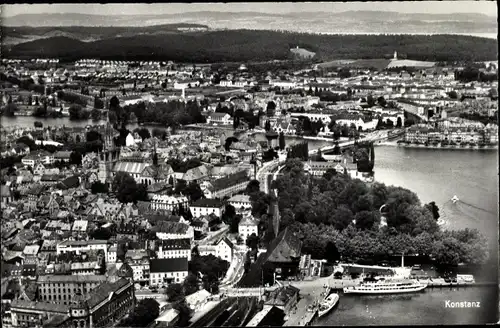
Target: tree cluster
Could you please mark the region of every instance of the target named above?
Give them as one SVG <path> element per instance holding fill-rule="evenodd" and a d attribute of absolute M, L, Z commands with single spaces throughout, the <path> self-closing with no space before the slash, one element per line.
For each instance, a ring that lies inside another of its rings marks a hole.
<path fill-rule="evenodd" d="M 190 295 L 185 293 L 185 286 L 186 280 L 191 279 L 189 275 L 186 279 L 184 284 L 180 284 L 174 283 L 168 285 L 166 292 L 168 299 L 168 301 L 172 304 L 172 308 L 179 311 L 179 319 L 176 324 L 177 327 L 187 327 L 189 324 L 189 320 L 192 314 L 192 311 L 188 305 L 185 298 L 186 295 Z"/>
<path fill-rule="evenodd" d="M 148 201 L 147 189 L 146 185 L 142 184 L 137 184 L 134 178 L 133 178 L 127 173 L 122 172 L 118 172 L 113 180 L 112 189 L 116 194 L 118 200 L 123 203 L 135 203 L 138 201 Z"/>
<path fill-rule="evenodd" d="M 76 104 L 70 107 L 68 111 L 69 111 L 69 119 L 72 120 L 86 120 L 90 118 L 91 112 L 83 108 L 80 105 Z"/>
<path fill-rule="evenodd" d="M 138 301 L 132 313 L 126 318 L 121 321 L 118 325 L 120 327 L 146 327 L 150 325 L 160 314 L 159 303 L 154 299 L 150 298 L 146 298 Z"/>
<path fill-rule="evenodd" d="M 114 111 L 116 113 L 119 123 L 124 122 L 129 122 L 133 113 L 139 123 L 158 123 L 170 127 L 199 123 L 206 123 L 206 119 L 201 113 L 201 106 L 195 101 L 189 101 L 186 103 L 179 101 L 170 101 L 166 103 L 163 102 L 146 105 L 143 101 L 137 104 L 124 106 L 122 109 L 119 105 L 113 106 L 110 103 L 110 111 Z"/>
<path fill-rule="evenodd" d="M 300 143 L 290 146 L 289 145 L 289 150 L 287 154 L 287 158 L 290 159 L 299 159 L 305 161 L 307 161 L 309 157 L 309 153 L 308 144 L 307 142 L 302 142 L 304 143 Z"/>
<path fill-rule="evenodd" d="M 263 215 L 267 213 L 272 200 L 271 196 L 260 190 L 260 184 L 258 180 L 251 180 L 248 184 L 245 192 L 250 196 L 250 200 L 252 204 L 252 215 L 259 218 Z"/>
<path fill-rule="evenodd" d="M 355 260 L 370 258 L 372 256 L 387 256 L 403 254 L 419 254 L 434 257 L 439 264 L 483 263 L 488 255 L 486 241 L 477 230 L 441 231 L 437 225 L 438 211 L 437 206 L 432 203 L 422 206 L 416 194 L 406 189 L 377 183 L 369 186 L 357 179 L 352 179 L 347 175 L 339 172 L 321 177 L 310 176 L 303 172 L 303 164 L 296 160 L 287 160 L 283 174 L 277 179 L 275 186 L 278 190 L 278 203 L 281 215 L 280 230 L 288 227 L 299 232 L 303 242 L 304 253 L 309 253 L 315 258 L 327 258 L 325 251 L 328 242 L 334 243 L 343 258 Z M 387 226 L 381 226 L 382 216 L 386 219 Z M 385 205 L 383 213 L 379 211 Z"/>
<path fill-rule="evenodd" d="M 481 71 L 475 67 L 466 67 L 465 69 L 461 70 L 455 72 L 455 80 L 462 82 L 470 82 L 474 81 L 485 82 L 489 82 L 498 81 L 498 73 L 486 73 Z"/>
<path fill-rule="evenodd" d="M 57 95 L 58 99 L 69 103 L 79 105 L 85 107 L 87 104 L 87 100 L 84 96 L 80 96 L 71 92 L 65 92 L 61 90 L 57 92 Z"/>
<path fill-rule="evenodd" d="M 219 280 L 223 278 L 229 268 L 229 263 L 226 261 L 212 255 L 200 256 L 196 253 L 192 255 L 192 259 L 189 264 L 189 269 L 190 273 L 196 277 L 200 276 L 200 272 L 202 277 L 201 279 L 204 289 L 214 294 L 217 294 L 219 290 Z M 194 284 L 195 279 L 190 278 L 192 287 Z M 196 287 L 198 283 L 196 279 Z"/>

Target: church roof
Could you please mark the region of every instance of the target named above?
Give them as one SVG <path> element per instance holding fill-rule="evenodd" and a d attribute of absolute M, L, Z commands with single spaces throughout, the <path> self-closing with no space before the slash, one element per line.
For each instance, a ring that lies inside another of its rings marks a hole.
<path fill-rule="evenodd" d="M 117 172 L 126 172 L 130 174 L 141 174 L 144 170 L 145 168 L 149 166 L 149 163 L 133 162 L 117 162 L 114 167 L 114 171 Z"/>
<path fill-rule="evenodd" d="M 290 230 L 287 228 L 279 234 L 277 238 L 274 239 L 268 247 L 266 257 L 266 261 L 273 262 L 290 262 L 295 259 L 300 258 L 301 252 L 302 243 L 300 239 Z"/>

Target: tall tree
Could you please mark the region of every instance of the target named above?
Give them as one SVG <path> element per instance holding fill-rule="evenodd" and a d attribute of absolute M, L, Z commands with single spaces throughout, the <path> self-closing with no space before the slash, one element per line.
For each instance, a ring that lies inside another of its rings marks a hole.
<path fill-rule="evenodd" d="M 284 150 L 286 146 L 285 141 L 285 137 L 283 132 L 280 132 L 279 139 L 279 146 L 280 150 Z"/>

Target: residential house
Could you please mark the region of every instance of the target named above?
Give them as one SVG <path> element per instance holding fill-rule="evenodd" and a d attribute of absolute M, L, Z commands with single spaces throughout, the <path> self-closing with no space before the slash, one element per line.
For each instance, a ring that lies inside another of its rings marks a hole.
<path fill-rule="evenodd" d="M 125 256 L 125 262 L 129 265 L 133 272 L 133 279 L 135 283 L 149 284 L 150 278 L 150 260 L 148 255 L 148 251 L 143 249 L 136 249 L 132 250 L 128 250 Z"/>
<path fill-rule="evenodd" d="M 221 125 L 230 125 L 234 122 L 230 115 L 226 113 L 214 112 L 215 113 L 210 113 L 207 118 L 207 122 L 208 124 Z"/>
<path fill-rule="evenodd" d="M 239 194 L 233 196 L 228 200 L 228 204 L 233 206 L 237 212 L 240 211 L 246 211 L 252 208 L 252 203 L 249 195 L 245 195 Z"/>
<path fill-rule="evenodd" d="M 43 176 L 41 175 L 45 174 L 46 169 L 44 165 L 40 162 L 37 162 L 34 167 L 33 170 L 33 174 L 37 175 L 38 176 Z"/>
<path fill-rule="evenodd" d="M 71 158 L 71 152 L 69 151 L 56 151 L 58 152 L 54 153 L 54 160 L 57 161 L 69 162 Z"/>
<path fill-rule="evenodd" d="M 246 215 L 248 216 L 243 217 L 243 219 L 239 222 L 238 227 L 238 232 L 242 239 L 244 243 L 245 243 L 247 239 L 250 235 L 254 234 L 259 237 L 258 230 L 258 221 L 250 214 Z"/>
<path fill-rule="evenodd" d="M 205 235 L 208 231 L 208 221 L 201 218 L 194 218 L 191 223 L 191 225 L 193 228 L 194 229 L 196 238 L 198 238 L 203 235 Z"/>
<path fill-rule="evenodd" d="M 90 168 L 97 164 L 98 162 L 98 157 L 96 153 L 86 153 L 82 158 L 82 164 L 83 168 Z"/>
<path fill-rule="evenodd" d="M 110 245 L 106 254 L 106 263 L 116 263 L 117 259 L 117 246 L 115 243 L 114 245 Z"/>
<path fill-rule="evenodd" d="M 72 231 L 74 236 L 85 236 L 87 232 L 88 225 L 88 221 L 86 220 L 78 219 L 74 221 L 72 227 Z"/>
<path fill-rule="evenodd" d="M 179 311 L 176 310 L 172 308 L 161 313 L 159 317 L 155 319 L 155 322 L 156 326 L 154 327 L 175 327 L 179 319 Z"/>
<path fill-rule="evenodd" d="M 232 262 L 233 256 L 235 251 L 234 246 L 234 245 L 227 237 L 223 237 L 216 245 L 216 256 L 230 263 Z"/>
<path fill-rule="evenodd" d="M 13 194 L 9 186 L 5 185 L 1 185 L 0 190 L 0 195 L 2 208 L 5 208 L 5 206 L 13 202 L 14 200 Z"/>
<path fill-rule="evenodd" d="M 40 184 L 34 184 L 27 190 L 26 191 L 26 202 L 24 203 L 26 211 L 33 212 L 37 210 L 38 199 L 39 197 L 46 188 L 46 187 Z"/>
<path fill-rule="evenodd" d="M 26 166 L 29 166 L 34 167 L 34 165 L 38 162 L 42 162 L 43 164 L 50 165 L 54 163 L 54 156 L 50 152 L 43 150 L 39 150 L 37 151 L 31 152 L 30 154 L 22 158 L 21 162 Z"/>
<path fill-rule="evenodd" d="M 131 222 L 128 223 L 122 222 L 117 226 L 116 231 L 116 239 L 118 240 L 122 240 L 137 241 L 138 237 L 137 231 L 138 227 L 135 223 Z"/>
<path fill-rule="evenodd" d="M 16 183 L 19 185 L 33 182 L 33 173 L 26 169 L 19 169 L 21 170 L 17 170 L 17 176 Z"/>

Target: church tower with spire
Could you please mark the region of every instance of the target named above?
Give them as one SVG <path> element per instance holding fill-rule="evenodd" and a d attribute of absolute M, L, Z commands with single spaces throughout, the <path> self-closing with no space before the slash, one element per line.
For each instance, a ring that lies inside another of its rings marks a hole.
<path fill-rule="evenodd" d="M 103 148 L 102 152 L 98 152 L 98 159 L 99 163 L 98 176 L 99 181 L 105 184 L 111 184 L 113 178 L 112 174 L 114 166 L 119 158 L 119 153 L 120 149 L 114 145 L 114 139 L 118 134 L 109 121 L 109 117 L 108 116 L 106 125 L 101 134 L 103 143 Z"/>

